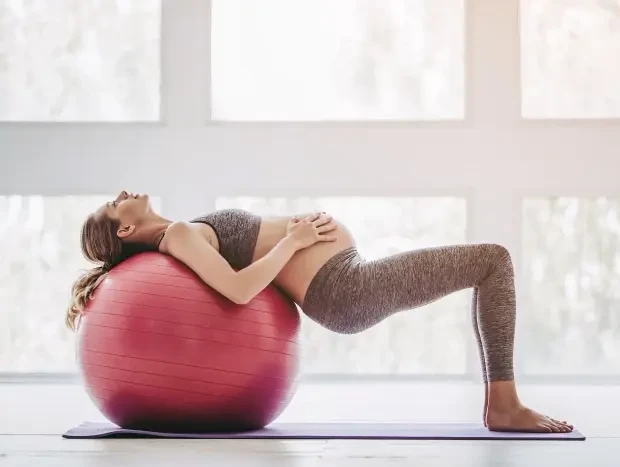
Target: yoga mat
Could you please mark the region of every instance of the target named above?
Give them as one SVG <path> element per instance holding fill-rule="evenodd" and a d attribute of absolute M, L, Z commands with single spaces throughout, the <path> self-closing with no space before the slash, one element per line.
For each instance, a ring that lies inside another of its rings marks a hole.
<path fill-rule="evenodd" d="M 521 433 L 491 432 L 479 424 L 422 424 L 386 423 L 275 423 L 261 430 L 237 433 L 164 433 L 135 430 L 122 429 L 112 424 L 87 422 L 67 431 L 62 437 L 74 439 L 112 437 L 135 438 L 153 438 L 241 439 L 375 439 L 442 440 L 563 440 L 582 441 L 586 439 L 580 432 L 539 434 L 535 433 Z"/>

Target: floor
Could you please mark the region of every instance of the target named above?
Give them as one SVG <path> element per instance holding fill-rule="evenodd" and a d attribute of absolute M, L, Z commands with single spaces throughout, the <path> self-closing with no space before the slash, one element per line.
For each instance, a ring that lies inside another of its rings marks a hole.
<path fill-rule="evenodd" d="M 524 401 L 539 410 L 572 421 L 588 438 L 585 442 L 503 441 L 398 441 L 191 440 L 66 440 L 60 436 L 63 431 L 84 420 L 98 421 L 102 419 L 78 385 L 48 385 L 34 386 L 8 384 L 0 386 L 0 467 L 97 466 L 158 466 L 162 465 L 257 466 L 340 466 L 423 466 L 530 467 L 560 465 L 567 467 L 620 467 L 620 407 L 618 386 L 547 386 L 522 385 L 521 396 Z M 477 420 L 480 414 L 481 387 L 471 384 L 451 383 L 439 384 L 425 383 L 335 384 L 315 383 L 302 386 L 293 402 L 279 421 L 356 421 L 467 422 Z"/>

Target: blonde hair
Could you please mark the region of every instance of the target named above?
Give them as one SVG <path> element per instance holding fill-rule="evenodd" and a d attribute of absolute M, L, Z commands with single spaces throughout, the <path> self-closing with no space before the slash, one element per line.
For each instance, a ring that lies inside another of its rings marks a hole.
<path fill-rule="evenodd" d="M 108 271 L 102 266 L 98 266 L 84 272 L 80 277 L 72 286 L 71 301 L 66 313 L 66 317 L 65 322 L 68 328 L 75 332 L 78 328 L 80 318 L 93 292 L 105 277 Z"/>
<path fill-rule="evenodd" d="M 98 265 L 90 270 L 85 270 L 72 286 L 70 302 L 66 311 L 65 323 L 70 330 L 77 331 L 79 324 L 79 320 L 86 306 L 94 291 L 103 280 L 111 269 L 129 257 L 139 252 L 157 249 L 150 245 L 124 242 L 116 235 L 121 222 L 111 218 L 105 214 L 92 213 L 88 217 L 81 228 L 81 247 L 82 253 L 86 259 Z"/>

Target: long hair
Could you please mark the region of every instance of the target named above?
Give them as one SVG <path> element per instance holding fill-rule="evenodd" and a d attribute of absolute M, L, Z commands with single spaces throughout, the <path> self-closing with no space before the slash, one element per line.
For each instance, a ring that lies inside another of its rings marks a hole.
<path fill-rule="evenodd" d="M 121 222 L 106 215 L 93 213 L 88 216 L 81 229 L 81 247 L 82 253 L 86 259 L 96 264 L 94 268 L 84 271 L 80 277 L 74 282 L 71 292 L 71 299 L 67 309 L 65 321 L 67 326 L 73 331 L 77 331 L 80 317 L 93 292 L 112 268 L 131 256 L 138 253 L 155 249 L 152 245 L 124 242 L 116 235 Z"/>

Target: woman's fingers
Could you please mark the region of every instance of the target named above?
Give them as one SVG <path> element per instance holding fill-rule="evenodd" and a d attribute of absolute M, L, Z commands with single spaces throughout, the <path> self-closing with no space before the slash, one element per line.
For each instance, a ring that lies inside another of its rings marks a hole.
<path fill-rule="evenodd" d="M 316 228 L 317 232 L 321 234 L 332 231 L 338 228 L 337 223 L 331 221 L 318 227 Z"/>
<path fill-rule="evenodd" d="M 319 213 L 319 217 L 318 217 L 312 221 L 316 227 L 319 227 L 329 223 L 333 220 L 332 216 L 324 213 Z"/>

